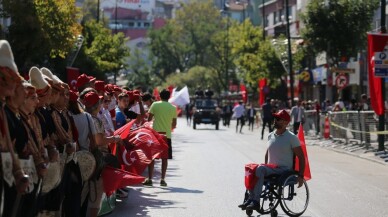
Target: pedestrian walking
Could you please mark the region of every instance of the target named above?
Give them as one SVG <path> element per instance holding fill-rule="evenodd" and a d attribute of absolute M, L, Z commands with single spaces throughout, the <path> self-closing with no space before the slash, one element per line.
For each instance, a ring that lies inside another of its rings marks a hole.
<path fill-rule="evenodd" d="M 237 119 L 236 128 L 236 134 L 238 131 L 238 127 L 240 124 L 240 131 L 238 132 L 242 133 L 242 129 L 245 124 L 245 115 L 244 117 L 245 109 L 242 101 L 240 101 L 238 105 L 236 105 L 233 109 L 233 116 Z"/>
<path fill-rule="evenodd" d="M 166 88 L 160 92 L 161 101 L 155 102 L 152 104 L 149 113 L 148 121 L 154 120 L 152 125 L 153 129 L 160 133 L 165 134 L 167 138 L 168 150 L 168 154 L 161 157 L 162 161 L 162 169 L 160 185 L 163 186 L 168 186 L 165 180 L 168 163 L 168 159 L 172 159 L 172 146 L 171 133 L 172 129 L 176 128 L 177 116 L 176 107 L 167 101 L 170 97 L 170 93 Z M 143 185 L 152 186 L 152 182 L 154 166 L 154 160 L 148 166 L 149 177 L 143 183 Z"/>
<path fill-rule="evenodd" d="M 254 108 L 252 103 L 250 103 L 250 107 L 247 111 L 248 127 L 249 130 L 253 131 L 254 125 L 254 121 L 256 116 L 256 112 L 255 108 Z"/>
<path fill-rule="evenodd" d="M 268 125 L 269 133 L 272 132 L 273 112 L 273 107 L 271 104 L 271 99 L 269 98 L 267 98 L 265 103 L 263 104 L 262 109 L 262 124 L 263 122 L 262 129 L 261 140 L 263 140 L 265 128 L 267 124 Z"/>
<path fill-rule="evenodd" d="M 290 113 L 292 118 L 293 127 L 293 131 L 295 135 L 298 133 L 299 125 L 304 123 L 305 117 L 305 111 L 300 100 L 298 99 L 293 100 L 296 102 L 296 106 L 293 106 Z"/>

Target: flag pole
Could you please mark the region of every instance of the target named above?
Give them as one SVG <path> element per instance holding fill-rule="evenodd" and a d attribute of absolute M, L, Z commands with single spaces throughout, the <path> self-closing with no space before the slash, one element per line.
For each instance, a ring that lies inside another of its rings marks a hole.
<path fill-rule="evenodd" d="M 380 115 L 379 116 L 379 121 L 378 130 L 380 131 L 384 131 L 385 123 L 385 77 L 382 77 L 381 80 L 381 89 L 382 95 L 381 93 L 383 110 L 384 112 Z M 381 29 L 381 33 L 384 34 L 387 32 L 386 25 L 386 0 L 381 0 L 381 21 L 380 25 Z M 378 151 L 384 151 L 384 139 L 385 135 L 383 134 L 378 134 Z"/>

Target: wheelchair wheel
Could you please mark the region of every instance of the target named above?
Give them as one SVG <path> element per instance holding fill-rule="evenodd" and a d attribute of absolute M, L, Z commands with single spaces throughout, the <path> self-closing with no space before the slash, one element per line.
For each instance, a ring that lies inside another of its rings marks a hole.
<path fill-rule="evenodd" d="M 280 198 L 278 193 L 274 190 L 277 188 L 273 185 L 267 185 L 263 190 L 261 199 L 260 200 L 260 208 L 259 213 L 265 215 L 263 214 L 268 214 L 272 212 L 279 204 L 280 203 L 279 198 Z"/>
<path fill-rule="evenodd" d="M 284 212 L 288 215 L 293 217 L 297 217 L 303 214 L 308 207 L 309 199 L 309 190 L 307 184 L 305 180 L 303 180 L 303 185 L 298 189 L 298 175 L 289 175 L 285 180 L 282 185 L 279 189 L 280 199 L 280 204 Z"/>
<path fill-rule="evenodd" d="M 253 212 L 253 210 L 246 210 L 247 217 L 248 216 L 252 216 Z"/>

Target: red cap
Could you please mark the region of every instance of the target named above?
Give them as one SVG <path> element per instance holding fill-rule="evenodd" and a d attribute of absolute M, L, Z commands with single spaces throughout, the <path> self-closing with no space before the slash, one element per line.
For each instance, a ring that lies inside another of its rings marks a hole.
<path fill-rule="evenodd" d="M 105 87 L 105 92 L 109 93 L 113 93 L 114 91 L 114 86 L 111 84 L 106 84 Z"/>
<path fill-rule="evenodd" d="M 97 79 L 96 78 L 92 76 L 88 76 L 89 80 L 89 82 L 93 82 Z"/>
<path fill-rule="evenodd" d="M 96 80 L 95 83 L 95 90 L 100 91 L 104 91 L 105 93 L 105 82 L 100 80 Z"/>
<path fill-rule="evenodd" d="M 114 85 L 114 91 L 118 91 L 122 92 L 122 89 L 116 85 Z"/>
<path fill-rule="evenodd" d="M 78 95 L 75 91 L 69 90 L 69 100 L 73 102 L 77 102 L 79 96 Z"/>
<path fill-rule="evenodd" d="M 85 106 L 87 107 L 91 107 L 97 104 L 103 97 L 104 96 L 100 96 L 96 93 L 94 92 L 90 92 L 86 94 L 84 98 Z"/>
<path fill-rule="evenodd" d="M 291 118 L 289 114 L 286 110 L 282 110 L 276 113 L 273 113 L 273 115 L 276 119 L 277 118 L 284 120 L 288 122 L 290 122 Z"/>
<path fill-rule="evenodd" d="M 83 86 L 90 82 L 90 78 L 85 74 L 81 74 L 77 79 L 76 87 L 78 88 Z"/>

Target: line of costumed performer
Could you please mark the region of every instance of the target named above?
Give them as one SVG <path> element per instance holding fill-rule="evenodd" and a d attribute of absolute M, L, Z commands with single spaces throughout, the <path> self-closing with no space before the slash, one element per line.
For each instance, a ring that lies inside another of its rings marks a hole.
<path fill-rule="evenodd" d="M 167 144 L 159 134 L 151 129 L 141 125 L 144 121 L 144 110 L 140 102 L 140 114 L 135 115 L 139 123 L 138 128 L 131 129 L 132 124 L 128 123 L 123 129 L 118 129 L 114 132 L 113 123 L 105 124 L 103 120 L 112 121 L 113 116 L 108 116 L 102 120 L 98 117 L 103 108 L 112 111 L 117 101 L 113 94 L 119 94 L 124 91 L 118 88 L 99 82 L 100 86 L 94 87 L 94 77 L 83 74 L 76 80 L 80 93 L 71 91 L 68 84 L 64 83 L 47 68 L 32 67 L 29 71 L 30 80 L 26 81 L 19 74 L 9 42 L 0 39 L 0 135 L 1 163 L 0 170 L 2 178 L 0 182 L 0 217 L 74 217 L 87 216 L 96 217 L 100 209 L 104 191 L 108 197 L 116 191 L 125 197 L 125 186 L 143 183 L 144 179 L 140 174 L 145 167 L 162 153 L 168 150 Z M 121 143 L 123 139 L 132 144 L 117 147 L 133 154 L 146 153 L 137 161 L 132 163 L 125 171 L 120 164 L 123 159 L 131 155 L 121 155 L 119 160 L 108 145 Z M 149 146 L 149 140 L 138 139 L 148 135 L 153 138 L 152 147 Z M 141 101 L 141 97 L 133 97 L 126 91 L 127 97 Z M 140 130 L 145 130 L 149 134 L 141 134 Z M 136 175 L 127 171 L 139 171 Z M 121 130 L 126 132 L 121 136 Z M 107 134 L 106 127 L 110 127 Z M 101 91 L 99 95 L 97 89 Z M 109 102 L 113 102 L 111 107 Z"/>

